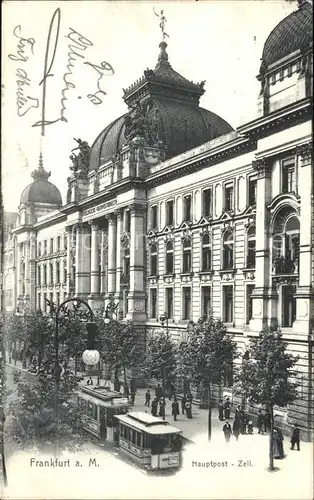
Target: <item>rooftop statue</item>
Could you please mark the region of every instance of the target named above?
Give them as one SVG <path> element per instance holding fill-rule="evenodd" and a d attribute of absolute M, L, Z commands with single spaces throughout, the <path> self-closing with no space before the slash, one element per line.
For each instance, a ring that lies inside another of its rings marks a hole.
<path fill-rule="evenodd" d="M 124 124 L 125 122 L 125 136 L 128 142 L 137 137 L 144 139 L 147 145 L 156 145 L 159 139 L 158 134 L 158 109 L 154 110 L 154 116 L 150 117 L 148 114 L 152 107 L 152 103 L 149 101 L 142 103 L 140 101 L 136 101 L 135 105 L 131 106 L 129 112 L 125 117 Z"/>
<path fill-rule="evenodd" d="M 164 15 L 164 10 L 161 10 L 159 15 L 158 15 L 153 7 L 154 14 L 158 17 L 160 18 L 160 23 L 159 25 L 161 29 L 162 33 L 163 40 L 165 40 L 166 37 L 170 37 L 169 36 L 165 31 L 165 25 L 167 21 L 167 20 Z"/>
<path fill-rule="evenodd" d="M 77 147 L 72 149 L 71 152 L 72 153 L 75 151 L 79 150 L 79 154 L 71 154 L 70 157 L 71 160 L 73 165 L 69 168 L 74 172 L 75 175 L 78 171 L 82 171 L 84 173 L 88 173 L 89 161 L 89 157 L 90 147 L 86 141 L 82 141 L 81 139 L 73 139 L 78 143 Z"/>

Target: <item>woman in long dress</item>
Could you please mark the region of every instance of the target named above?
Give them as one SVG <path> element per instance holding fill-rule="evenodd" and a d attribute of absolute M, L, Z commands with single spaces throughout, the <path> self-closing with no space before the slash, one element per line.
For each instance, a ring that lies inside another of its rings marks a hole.
<path fill-rule="evenodd" d="M 278 444 L 278 434 L 276 429 L 273 430 L 272 445 L 273 455 L 274 459 L 278 459 L 282 458 L 280 456 Z"/>

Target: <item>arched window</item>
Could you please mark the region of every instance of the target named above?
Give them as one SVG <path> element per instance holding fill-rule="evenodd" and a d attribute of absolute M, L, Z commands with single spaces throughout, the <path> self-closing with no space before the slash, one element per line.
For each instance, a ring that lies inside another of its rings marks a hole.
<path fill-rule="evenodd" d="M 157 246 L 158 245 L 154 244 L 151 246 L 150 255 L 150 270 L 151 276 L 157 276 Z"/>
<path fill-rule="evenodd" d="M 211 241 L 209 233 L 202 236 L 202 271 L 210 271 L 211 269 Z"/>
<path fill-rule="evenodd" d="M 166 247 L 166 274 L 173 274 L 174 269 L 173 252 L 173 245 L 171 241 L 168 241 Z"/>
<path fill-rule="evenodd" d="M 248 268 L 255 268 L 255 262 L 256 242 L 256 230 L 255 226 L 251 226 L 248 230 L 247 235 L 247 250 L 246 259 L 247 257 L 246 266 Z"/>
<path fill-rule="evenodd" d="M 191 266 L 192 256 L 191 239 L 186 237 L 183 241 L 183 273 L 187 273 L 191 272 Z"/>
<path fill-rule="evenodd" d="M 294 211 L 286 208 L 277 215 L 274 225 L 272 243 L 272 256 L 273 272 L 276 274 L 292 274 L 298 271 L 299 249 L 299 238 L 300 226 L 299 221 Z"/>
<path fill-rule="evenodd" d="M 49 265 L 49 273 L 50 283 L 51 285 L 54 281 L 54 270 L 53 265 L 51 262 Z"/>
<path fill-rule="evenodd" d="M 45 263 L 43 266 L 43 285 L 47 285 L 47 267 Z"/>
<path fill-rule="evenodd" d="M 233 267 L 233 256 L 234 248 L 233 235 L 232 231 L 228 230 L 224 233 L 223 242 L 223 269 L 232 269 Z"/>

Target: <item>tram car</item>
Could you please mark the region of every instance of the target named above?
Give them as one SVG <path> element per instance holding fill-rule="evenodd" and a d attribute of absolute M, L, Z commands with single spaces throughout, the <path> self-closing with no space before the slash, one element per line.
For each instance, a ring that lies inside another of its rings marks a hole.
<path fill-rule="evenodd" d="M 171 425 L 166 421 L 161 418 L 155 417 L 144 412 L 130 412 L 123 415 L 117 415 L 115 419 L 119 422 L 118 445 L 120 453 L 126 456 L 139 465 L 149 470 L 155 471 L 167 469 L 176 469 L 180 468 L 182 461 L 182 441 L 181 430 Z"/>
<path fill-rule="evenodd" d="M 117 443 L 119 422 L 114 418 L 118 415 L 126 414 L 130 406 L 127 398 L 124 398 L 120 393 L 101 386 L 97 386 L 93 387 L 82 385 L 76 393 L 76 401 L 83 415 L 84 429 L 98 438 L 102 441 L 107 441 L 113 443 Z"/>

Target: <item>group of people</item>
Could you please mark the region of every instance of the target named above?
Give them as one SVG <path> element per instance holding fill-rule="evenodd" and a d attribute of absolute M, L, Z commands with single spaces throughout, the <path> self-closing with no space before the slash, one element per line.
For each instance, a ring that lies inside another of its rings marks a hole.
<path fill-rule="evenodd" d="M 153 416 L 159 416 L 165 419 L 166 401 L 162 387 L 158 384 L 155 390 L 155 397 L 151 400 L 151 394 L 149 388 L 145 394 L 145 406 L 150 407 L 151 405 L 151 412 Z M 190 419 L 192 418 L 192 395 L 190 392 L 186 395 L 181 398 L 181 413 L 184 414 L 185 413 L 187 418 Z M 175 389 L 173 385 L 171 385 L 169 395 L 169 401 L 173 400 L 171 404 L 171 413 L 173 417 L 174 421 L 176 421 L 179 414 L 180 414 L 179 405 L 175 392 Z"/>

